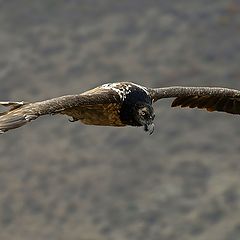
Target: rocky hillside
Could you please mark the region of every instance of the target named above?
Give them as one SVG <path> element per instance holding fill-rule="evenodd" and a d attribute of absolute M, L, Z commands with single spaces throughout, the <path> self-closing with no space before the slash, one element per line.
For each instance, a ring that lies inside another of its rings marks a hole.
<path fill-rule="evenodd" d="M 240 120 L 238 116 L 185 109 L 170 109 L 171 100 L 161 100 L 156 105 L 156 130 L 150 137 L 139 128 L 118 128 L 85 126 L 78 123 L 69 123 L 64 116 L 54 116 L 42 118 L 24 127 L 0 136 L 0 240 L 7 240 L 158 240 L 238 240 L 240 236 Z M 176 85 L 192 86 L 223 86 L 240 89 L 240 3 L 234 0 L 202 1 L 182 0 L 160 1 L 148 0 L 115 1 L 109 0 L 50 0 L 44 1 L 10 0 L 0 2 L 0 100 L 17 100 L 34 101 L 67 94 L 78 93 L 103 83 L 125 80 L 153 87 Z"/>

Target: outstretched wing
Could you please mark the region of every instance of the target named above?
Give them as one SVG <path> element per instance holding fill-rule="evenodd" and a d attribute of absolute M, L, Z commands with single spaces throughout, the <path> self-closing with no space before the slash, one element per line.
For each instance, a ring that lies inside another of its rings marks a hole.
<path fill-rule="evenodd" d="M 117 105 L 119 102 L 119 98 L 114 91 L 102 89 L 103 88 L 97 88 L 90 91 L 77 95 L 69 95 L 55 98 L 43 101 L 31 103 L 19 102 L 0 102 L 0 105 L 11 108 L 9 110 L 4 112 L 0 112 L 0 133 L 5 132 L 11 129 L 17 128 L 43 115 L 50 114 L 52 115 L 57 114 L 65 114 L 72 117 L 74 121 L 75 120 L 81 120 L 81 111 L 88 115 L 89 109 L 94 109 L 97 113 L 99 108 L 103 113 L 106 108 L 106 111 L 112 111 L 114 114 L 114 109 L 111 110 L 109 106 L 117 109 Z M 95 115 L 95 119 L 99 116 Z"/>
<path fill-rule="evenodd" d="M 175 86 L 177 87 L 158 88 L 154 89 L 150 89 L 150 91 L 153 101 L 156 101 L 163 98 L 175 98 L 171 106 L 174 107 L 178 106 L 185 107 L 205 109 L 209 111 L 220 111 L 229 113 L 234 114 L 240 114 L 240 91 L 232 89 L 225 88 L 211 87 L 183 87 Z"/>

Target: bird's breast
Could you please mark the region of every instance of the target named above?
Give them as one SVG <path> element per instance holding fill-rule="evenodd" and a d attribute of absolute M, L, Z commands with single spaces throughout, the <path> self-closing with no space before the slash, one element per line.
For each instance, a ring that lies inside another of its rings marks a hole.
<path fill-rule="evenodd" d="M 79 107 L 73 108 L 67 113 L 70 116 L 74 118 L 74 120 L 79 120 L 83 123 L 89 125 L 113 126 L 125 126 L 120 119 L 120 110 L 121 106 L 119 104 L 115 103 L 112 103 L 108 104 L 101 104 L 85 106 L 80 108 Z"/>

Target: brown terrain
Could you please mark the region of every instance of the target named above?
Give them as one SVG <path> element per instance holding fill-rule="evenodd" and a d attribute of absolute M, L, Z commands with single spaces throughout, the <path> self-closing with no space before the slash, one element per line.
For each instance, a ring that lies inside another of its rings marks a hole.
<path fill-rule="evenodd" d="M 119 128 L 87 126 L 68 122 L 65 116 L 43 117 L 26 126 L 0 136 L 0 240 L 193 240 L 240 240 L 240 116 L 194 110 L 170 108 L 171 100 L 162 100 L 156 103 L 156 130 L 150 137 L 139 128 Z M 192 86 L 221 86 L 240 89 L 240 2 L 232 0 L 209 1 L 177 0 L 124 0 L 120 1 L 106 0 L 48 0 L 44 1 L 14 0 L 1 0 L 0 5 L 0 100 L 35 101 L 68 94 L 79 93 L 106 82 L 129 81 L 151 87 L 159 87 L 175 85 Z"/>

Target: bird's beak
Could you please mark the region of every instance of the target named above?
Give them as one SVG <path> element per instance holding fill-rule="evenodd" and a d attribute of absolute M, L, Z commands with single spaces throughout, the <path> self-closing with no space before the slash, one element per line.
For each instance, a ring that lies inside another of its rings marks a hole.
<path fill-rule="evenodd" d="M 150 135 L 154 132 L 154 123 L 150 122 L 152 123 L 146 124 L 144 126 L 144 131 L 149 132 L 149 136 Z"/>

